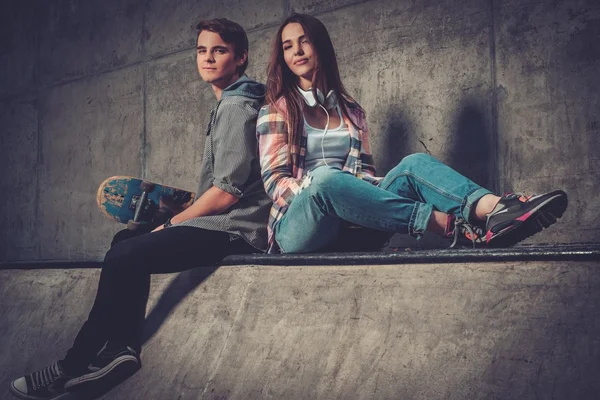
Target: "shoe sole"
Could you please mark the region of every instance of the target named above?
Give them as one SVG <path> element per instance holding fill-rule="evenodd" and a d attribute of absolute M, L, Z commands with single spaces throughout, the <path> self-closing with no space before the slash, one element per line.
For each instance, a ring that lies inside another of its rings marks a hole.
<path fill-rule="evenodd" d="M 12 382 L 11 383 L 10 388 L 10 392 L 15 396 L 21 399 L 32 400 L 65 400 L 71 398 L 71 394 L 67 393 L 62 393 L 58 394 L 54 397 L 44 399 L 39 397 L 33 397 L 23 393 L 15 388 Z"/>
<path fill-rule="evenodd" d="M 568 204 L 568 198 L 565 192 L 561 191 L 555 191 L 551 197 L 541 203 L 527 214 L 514 220 L 522 223 L 513 225 L 491 238 L 487 245 L 490 247 L 508 247 L 516 244 L 530 237 L 555 223 L 564 213 Z"/>
<path fill-rule="evenodd" d="M 65 383 L 65 390 L 73 391 L 86 390 L 91 386 L 108 384 L 121 378 L 126 377 L 134 373 L 140 369 L 140 364 L 137 358 L 131 355 L 126 355 L 117 358 L 100 370 L 71 379 Z"/>

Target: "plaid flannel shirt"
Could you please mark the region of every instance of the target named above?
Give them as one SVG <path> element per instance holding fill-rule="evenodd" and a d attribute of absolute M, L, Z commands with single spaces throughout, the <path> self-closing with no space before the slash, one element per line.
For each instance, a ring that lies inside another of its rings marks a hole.
<path fill-rule="evenodd" d="M 285 99 L 281 98 L 275 105 L 264 105 L 259 112 L 257 123 L 257 135 L 262 179 L 267 193 L 273 201 L 268 224 L 268 251 L 272 253 L 276 246 L 274 238 L 274 230 L 278 222 L 283 217 L 294 198 L 300 192 L 304 173 L 307 137 L 307 131 L 303 129 L 299 147 L 288 145 L 288 125 Z M 375 177 L 375 169 L 368 138 L 368 129 L 365 115 L 356 104 L 350 104 L 348 108 L 350 120 L 344 116 L 344 121 L 349 128 L 351 141 L 350 150 L 342 170 L 350 172 L 358 178 L 377 184 L 379 179 Z M 288 161 L 288 152 L 292 154 Z"/>

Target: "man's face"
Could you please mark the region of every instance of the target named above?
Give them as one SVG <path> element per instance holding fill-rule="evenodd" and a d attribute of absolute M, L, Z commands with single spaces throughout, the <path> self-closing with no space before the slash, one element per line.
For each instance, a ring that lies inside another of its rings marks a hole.
<path fill-rule="evenodd" d="M 201 77 L 204 81 L 219 87 L 224 88 L 233 82 L 233 78 L 237 77 L 236 68 L 244 63 L 246 55 L 240 58 L 236 58 L 233 46 L 225 42 L 218 33 L 204 30 L 199 34 L 197 42 L 197 66 Z"/>

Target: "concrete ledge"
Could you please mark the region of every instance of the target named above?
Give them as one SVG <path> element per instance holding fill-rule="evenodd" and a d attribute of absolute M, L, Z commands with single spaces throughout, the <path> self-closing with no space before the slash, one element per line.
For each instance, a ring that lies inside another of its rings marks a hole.
<path fill-rule="evenodd" d="M 600 245 L 557 245 L 554 246 L 516 247 L 501 249 L 451 249 L 417 250 L 404 249 L 399 251 L 331 253 L 269 255 L 263 254 L 258 254 L 239 256 L 229 256 L 224 260 L 223 265 L 242 265 L 246 264 L 283 266 L 292 265 L 378 265 L 401 264 L 430 263 L 481 262 L 526 261 L 546 261 L 563 260 L 575 261 L 600 260 Z"/>
<path fill-rule="evenodd" d="M 274 266 L 343 265 L 372 265 L 432 263 L 477 262 L 532 261 L 589 261 L 600 260 L 600 243 L 566 245 L 568 244 L 551 245 L 522 246 L 500 249 L 447 249 L 421 250 L 401 249 L 397 251 L 331 253 L 289 254 L 256 254 L 232 256 L 226 257 L 220 265 L 270 265 Z M 0 262 L 0 269 L 53 269 L 100 268 L 102 260 L 80 261 L 46 260 L 48 261 L 18 262 Z"/>
<path fill-rule="evenodd" d="M 146 328 L 142 370 L 103 396 L 103 400 L 170 399 L 409 399 L 584 399 L 597 399 L 600 383 L 597 377 L 600 361 L 600 261 L 475 263 L 297 266 L 229 266 L 218 268 L 199 268 L 185 273 L 153 276 Z M 10 380 L 26 372 L 46 366 L 64 354 L 85 319 L 93 301 L 99 269 L 50 270 L 0 270 L 0 355 L 0 397 L 9 399 L 8 386 Z"/>

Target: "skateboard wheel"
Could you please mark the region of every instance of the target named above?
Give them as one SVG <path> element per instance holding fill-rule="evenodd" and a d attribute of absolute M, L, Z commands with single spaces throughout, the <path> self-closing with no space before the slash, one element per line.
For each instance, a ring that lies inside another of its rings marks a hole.
<path fill-rule="evenodd" d="M 129 220 L 127 224 L 127 228 L 132 231 L 136 231 L 140 226 L 141 224 L 138 222 L 132 221 L 134 220 Z"/>
<path fill-rule="evenodd" d="M 142 190 L 149 193 L 153 191 L 155 187 L 155 184 L 151 182 L 146 181 L 142 181 L 140 185 L 141 190 Z"/>

